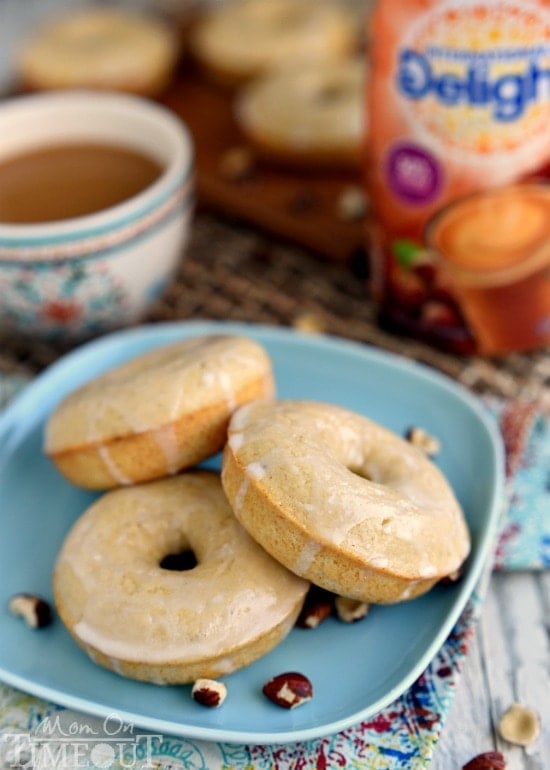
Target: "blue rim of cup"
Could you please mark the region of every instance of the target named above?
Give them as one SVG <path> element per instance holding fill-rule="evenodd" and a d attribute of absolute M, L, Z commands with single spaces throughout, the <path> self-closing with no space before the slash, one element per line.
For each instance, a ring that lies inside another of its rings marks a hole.
<path fill-rule="evenodd" d="M 105 255 L 126 246 L 129 242 L 157 228 L 173 216 L 187 212 L 194 205 L 193 182 L 193 174 L 189 173 L 170 189 L 157 197 L 151 203 L 132 215 L 128 215 L 115 222 L 94 228 L 57 236 L 30 238 L 10 238 L 0 237 L 0 264 L 27 265 L 40 263 L 44 265 L 81 258 L 93 258 Z"/>

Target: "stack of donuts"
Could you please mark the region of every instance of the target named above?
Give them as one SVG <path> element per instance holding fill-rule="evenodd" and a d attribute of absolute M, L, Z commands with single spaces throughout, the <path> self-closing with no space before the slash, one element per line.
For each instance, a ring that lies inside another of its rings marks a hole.
<path fill-rule="evenodd" d="M 273 363 L 263 346 L 251 338 L 227 333 L 191 337 L 144 352 L 102 373 L 61 399 L 46 423 L 44 451 L 69 482 L 101 493 L 70 529 L 56 559 L 53 578 L 55 605 L 70 634 L 96 663 L 127 677 L 163 684 L 190 683 L 198 679 L 222 677 L 257 660 L 284 639 L 296 622 L 312 583 L 342 597 L 370 603 L 391 603 L 414 598 L 459 569 L 469 550 L 469 536 L 462 512 L 446 479 L 421 450 L 373 421 L 331 403 L 277 398 Z M 221 471 L 204 469 L 203 461 L 221 459 Z"/>
<path fill-rule="evenodd" d="M 248 144 L 262 157 L 294 165 L 357 168 L 366 122 L 363 94 L 365 58 L 361 53 L 364 21 L 362 11 L 353 10 L 341 0 L 224 0 L 201 11 L 187 33 L 177 32 L 162 18 L 130 9 L 86 6 L 44 21 L 32 29 L 19 48 L 14 64 L 18 84 L 22 91 L 76 88 L 120 90 L 158 98 L 175 79 L 178 64 L 185 50 L 208 78 L 234 92 L 234 118 Z"/>
<path fill-rule="evenodd" d="M 208 78 L 234 91 L 234 117 L 245 138 L 260 157 L 304 167 L 356 167 L 359 161 L 366 120 L 363 104 L 365 57 L 361 54 L 364 16 L 339 0 L 229 0 L 213 7 L 199 18 L 190 35 L 190 51 Z"/>

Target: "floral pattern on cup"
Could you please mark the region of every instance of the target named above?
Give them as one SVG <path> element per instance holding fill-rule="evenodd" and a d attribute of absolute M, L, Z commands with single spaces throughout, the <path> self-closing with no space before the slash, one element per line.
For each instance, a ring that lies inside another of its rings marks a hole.
<path fill-rule="evenodd" d="M 184 123 L 170 110 L 149 100 L 122 93 L 49 92 L 7 99 L 0 106 L 1 158 L 25 152 L 26 148 L 64 141 L 89 142 L 91 125 L 94 142 L 127 146 L 153 158 L 164 169 L 159 177 L 137 194 L 117 204 L 83 216 L 37 223 L 0 223 L 0 338 L 7 334 L 75 343 L 140 321 L 175 274 L 183 258 L 190 233 L 194 203 L 194 150 L 192 138 Z"/>
<path fill-rule="evenodd" d="M 125 293 L 119 281 L 111 274 L 104 260 L 70 262 L 40 266 L 34 265 L 32 270 L 25 266 L 14 266 L 0 275 L 0 295 L 10 295 L 10 303 L 0 305 L 0 322 L 4 328 L 33 331 L 39 325 L 44 336 L 54 339 L 66 334 L 67 327 L 71 328 L 72 333 L 81 336 L 92 335 L 124 318 L 128 311 Z"/>

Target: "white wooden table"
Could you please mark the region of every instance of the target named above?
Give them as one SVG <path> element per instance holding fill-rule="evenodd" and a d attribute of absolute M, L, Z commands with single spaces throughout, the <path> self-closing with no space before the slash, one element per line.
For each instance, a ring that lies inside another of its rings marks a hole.
<path fill-rule="evenodd" d="M 482 613 L 440 741 L 429 770 L 459 770 L 467 761 L 480 752 L 500 750 L 507 758 L 507 770 L 550 770 L 550 573 L 497 573 L 493 574 Z M 528 749 L 517 747 L 503 741 L 498 735 L 497 727 L 500 716 L 512 702 L 521 702 L 537 710 L 542 720 L 542 731 L 539 740 Z"/>

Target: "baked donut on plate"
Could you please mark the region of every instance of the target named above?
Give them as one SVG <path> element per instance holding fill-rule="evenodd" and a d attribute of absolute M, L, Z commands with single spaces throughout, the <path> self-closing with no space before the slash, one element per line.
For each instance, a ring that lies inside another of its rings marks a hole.
<path fill-rule="evenodd" d="M 299 66 L 308 62 L 335 61 L 357 50 L 359 35 L 358 16 L 336 0 L 245 0 L 235 0 L 212 8 L 197 21 L 190 38 L 190 50 L 203 69 L 216 80 L 229 85 L 236 85 L 282 65 L 292 63 Z"/>
<path fill-rule="evenodd" d="M 358 166 L 367 125 L 363 96 L 365 62 L 359 58 L 344 61 L 296 67 L 287 67 L 268 73 L 246 85 L 238 95 L 235 106 L 235 119 L 246 138 L 260 153 L 275 160 L 310 165 Z"/>
<path fill-rule="evenodd" d="M 179 54 L 179 43 L 171 28 L 156 18 L 122 9 L 99 7 L 87 7 L 52 20 L 37 28 L 22 44 L 15 62 L 16 72 L 21 88 L 28 90 L 41 90 L 75 88 L 85 88 L 129 91 L 145 96 L 156 96 L 166 87 L 172 77 Z"/>
<path fill-rule="evenodd" d="M 224 446 L 229 417 L 238 406 L 253 399 L 273 396 L 275 388 L 271 360 L 261 345 L 254 340 L 237 335 L 201 335 L 153 349 L 98 376 L 66 396 L 50 415 L 45 428 L 44 450 L 62 474 L 76 485 L 91 489 L 108 489 L 174 474 L 219 452 Z"/>
<path fill-rule="evenodd" d="M 236 516 L 257 542 L 289 569 L 313 583 L 339 595 L 374 603 L 390 603 L 413 598 L 429 590 L 438 580 L 456 571 L 469 553 L 470 538 L 462 511 L 444 475 L 421 451 L 383 426 L 338 406 L 310 401 L 286 400 L 277 402 L 259 401 L 238 409 L 231 419 L 222 465 L 222 484 Z"/>
<path fill-rule="evenodd" d="M 124 676 L 161 684 L 189 683 L 201 677 L 214 678 L 228 674 L 253 662 L 277 645 L 292 628 L 303 603 L 309 584 L 284 568 L 258 546 L 235 519 L 223 493 L 218 474 L 202 471 L 191 471 L 175 477 L 107 492 L 76 521 L 63 543 L 54 567 L 54 598 L 60 617 L 74 639 L 95 662 Z M 165 568 L 167 558 L 187 555 L 195 560 L 197 565 L 186 569 Z"/>

